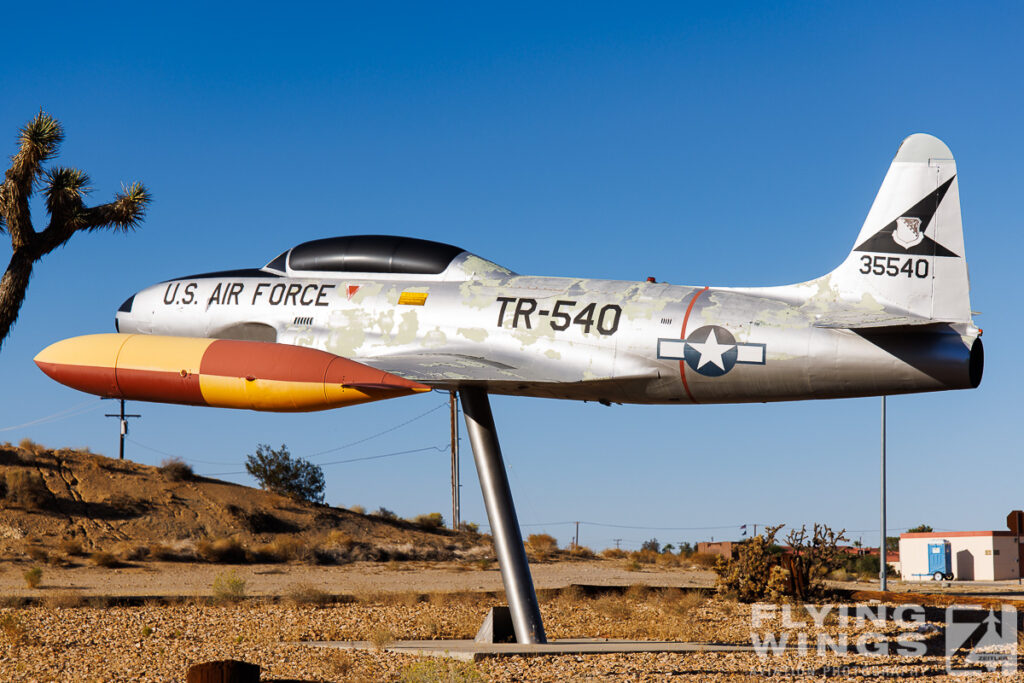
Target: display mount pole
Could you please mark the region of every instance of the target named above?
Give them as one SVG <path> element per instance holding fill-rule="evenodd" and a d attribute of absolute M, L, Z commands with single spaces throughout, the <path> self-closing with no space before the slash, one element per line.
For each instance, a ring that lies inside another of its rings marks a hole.
<path fill-rule="evenodd" d="M 887 573 L 886 568 L 887 564 L 886 511 L 886 396 L 882 395 L 881 400 L 881 469 L 880 473 L 881 489 L 880 524 L 881 528 L 880 557 L 880 591 L 887 592 Z"/>
<path fill-rule="evenodd" d="M 476 387 L 459 388 L 467 431 L 473 451 L 486 509 L 511 615 L 517 642 L 521 644 L 543 644 L 547 642 L 537 599 L 505 469 L 487 393 L 484 389 Z"/>

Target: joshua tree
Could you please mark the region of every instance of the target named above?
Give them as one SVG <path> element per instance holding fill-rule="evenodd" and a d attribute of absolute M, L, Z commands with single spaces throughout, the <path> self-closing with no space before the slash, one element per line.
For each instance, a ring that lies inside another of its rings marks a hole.
<path fill-rule="evenodd" d="M 65 243 L 77 232 L 103 229 L 128 230 L 135 228 L 142 220 L 151 198 L 143 183 L 135 182 L 126 187 L 109 203 L 91 207 L 84 206 L 83 199 L 90 191 L 88 174 L 78 169 L 61 167 L 43 168 L 43 164 L 57 156 L 64 134 L 61 124 L 42 110 L 21 129 L 18 138 L 19 147 L 0 185 L 0 233 L 9 233 L 13 252 L 8 266 L 0 281 L 0 346 L 6 338 L 21 309 L 34 264 L 47 254 Z M 32 226 L 29 202 L 37 187 L 42 189 L 50 219 L 48 225 L 39 233 Z"/>

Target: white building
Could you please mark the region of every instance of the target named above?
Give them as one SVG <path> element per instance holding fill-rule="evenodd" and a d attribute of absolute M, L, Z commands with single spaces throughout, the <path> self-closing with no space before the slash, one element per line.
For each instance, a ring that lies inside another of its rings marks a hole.
<path fill-rule="evenodd" d="M 929 545 L 950 542 L 951 571 L 955 580 L 969 580 L 984 581 L 1018 579 L 1022 560 L 1024 556 L 1024 545 L 1018 544 L 1024 537 L 1017 538 L 1011 531 L 963 531 L 956 532 L 902 533 L 899 540 L 901 576 L 906 581 L 923 581 L 932 580 L 932 575 L 929 571 Z"/>

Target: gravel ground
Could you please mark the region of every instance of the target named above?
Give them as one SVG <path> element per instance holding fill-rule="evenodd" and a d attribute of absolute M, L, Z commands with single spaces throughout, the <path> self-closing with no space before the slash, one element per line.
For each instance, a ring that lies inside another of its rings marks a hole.
<path fill-rule="evenodd" d="M 801 632 L 811 645 L 806 656 L 793 652 L 760 658 L 754 653 L 652 654 L 501 658 L 468 665 L 441 660 L 422 660 L 381 651 L 348 652 L 307 647 L 296 640 L 367 640 L 381 644 L 397 638 L 471 638 L 495 599 L 473 594 L 424 594 L 391 592 L 364 595 L 354 602 L 324 606 L 253 600 L 217 606 L 199 598 L 171 604 L 152 603 L 136 607 L 69 606 L 82 598 L 55 591 L 43 605 L 0 608 L 0 681 L 181 681 L 190 664 L 228 658 L 253 662 L 263 667 L 263 680 L 337 681 L 358 680 L 660 680 L 687 681 L 781 680 L 834 678 L 871 681 L 919 676 L 937 680 L 964 680 L 948 676 L 937 633 L 918 634 L 919 623 L 887 621 L 883 624 L 826 617 L 819 626 L 801 609 L 787 616 L 777 609 L 763 613 L 759 634 L 788 632 L 794 641 Z M 572 589 L 547 597 L 541 606 L 550 638 L 606 637 L 751 644 L 752 607 L 679 590 L 656 591 L 636 586 L 623 595 L 586 596 Z M 814 644 L 819 636 L 854 647 L 857 638 L 894 651 L 899 637 L 926 653 L 912 657 L 827 653 L 819 657 Z M 998 674 L 987 674 L 982 679 L 1011 680 Z M 307 602 L 318 597 L 313 590 L 304 597 Z M 445 678 L 453 671 L 463 678 Z"/>

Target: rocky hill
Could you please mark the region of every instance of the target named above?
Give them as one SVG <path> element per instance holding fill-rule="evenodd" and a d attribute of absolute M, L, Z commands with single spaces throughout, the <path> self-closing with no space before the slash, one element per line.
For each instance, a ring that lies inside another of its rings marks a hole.
<path fill-rule="evenodd" d="M 309 504 L 266 491 L 190 474 L 188 467 L 154 467 L 69 449 L 50 450 L 27 442 L 21 447 L 0 445 L 0 558 L 73 563 L 90 558 L 96 563 L 159 560 L 242 562 L 306 561 L 327 564 L 364 560 L 450 559 L 479 557 L 490 552 L 488 540 L 472 533 L 459 533 L 322 505 Z"/>

